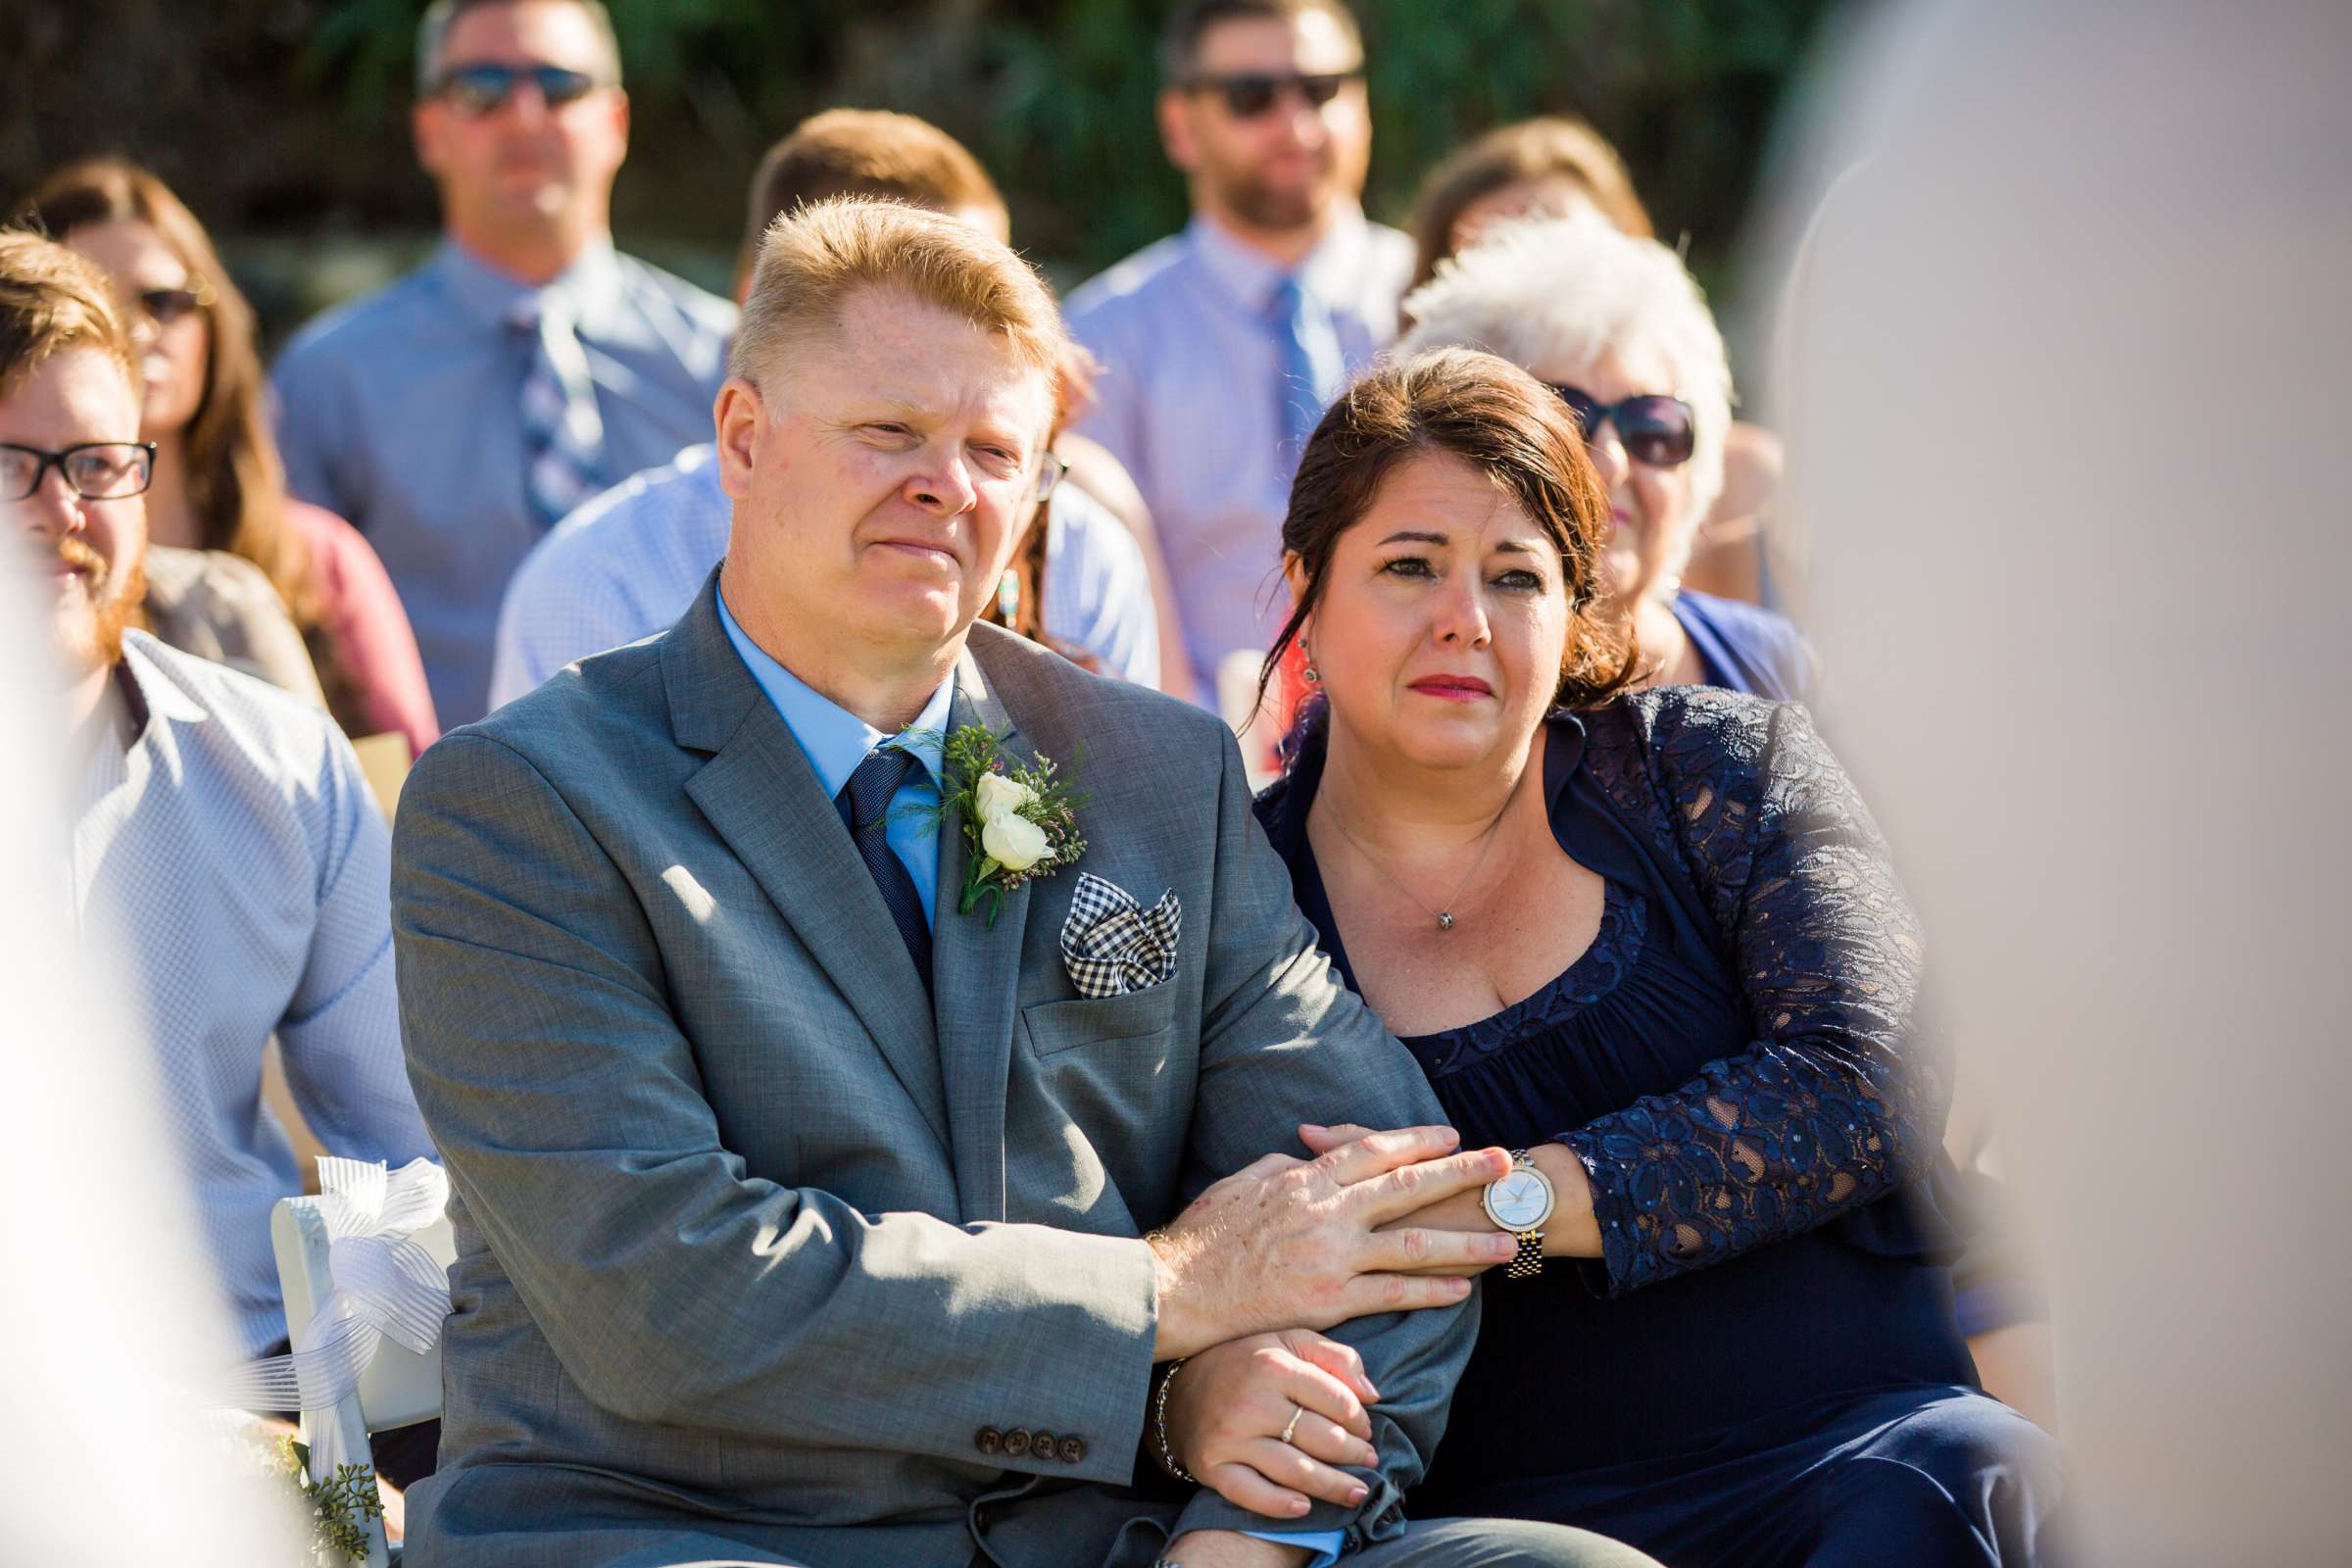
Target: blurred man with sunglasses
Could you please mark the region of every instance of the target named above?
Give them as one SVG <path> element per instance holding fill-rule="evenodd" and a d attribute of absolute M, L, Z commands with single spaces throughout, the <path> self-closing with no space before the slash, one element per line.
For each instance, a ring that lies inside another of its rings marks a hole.
<path fill-rule="evenodd" d="M 287 1328 L 269 1238 L 271 1206 L 304 1188 L 287 1136 L 261 1098 L 264 1047 L 274 1035 L 302 1116 L 332 1152 L 399 1164 L 432 1151 L 404 1071 L 394 987 L 389 904 L 389 832 L 350 747 L 325 713 L 253 677 L 169 646 L 136 627 L 147 553 L 145 502 L 156 447 L 138 440 L 141 376 L 105 274 L 68 247 L 26 233 L 0 234 L 0 520 L 14 536 L 15 571 L 31 581 L 50 621 L 63 737 L 33 738 L 71 767 L 73 827 L 50 885 L 10 889 L 108 948 L 134 982 L 125 1005 L 143 1027 L 190 1190 L 201 1244 L 245 1354 L 282 1351 Z M 376 1449 L 382 1473 L 402 1482 L 431 1469 L 432 1438 Z"/>
<path fill-rule="evenodd" d="M 1072 296 L 1072 331 L 1104 364 L 1096 412 L 1077 428 L 1106 445 L 1134 475 L 1161 530 L 1190 656 L 1202 693 L 1214 693 L 1217 667 L 1234 651 L 1262 652 L 1279 623 L 1279 528 L 1298 456 L 1327 402 L 1396 334 L 1397 302 L 1414 264 L 1413 244 L 1402 233 L 1366 222 L 1359 206 L 1371 137 L 1357 24 L 1340 0 L 1187 0 L 1171 18 L 1163 41 L 1158 124 L 1170 160 L 1185 174 L 1195 218 L 1186 229 L 1122 262 Z"/>
<path fill-rule="evenodd" d="M 610 191 L 627 149 L 628 110 L 611 20 L 598 0 L 437 0 L 420 23 L 414 133 L 418 159 L 442 192 L 445 243 L 421 271 L 309 327 L 288 349 L 277 369 L 282 440 L 292 492 L 352 519 L 374 543 L 410 613 L 440 716 L 454 726 L 485 712 L 500 596 L 514 566 L 548 529 L 582 500 L 707 438 L 734 311 L 724 302 L 614 250 L 610 231 Z"/>

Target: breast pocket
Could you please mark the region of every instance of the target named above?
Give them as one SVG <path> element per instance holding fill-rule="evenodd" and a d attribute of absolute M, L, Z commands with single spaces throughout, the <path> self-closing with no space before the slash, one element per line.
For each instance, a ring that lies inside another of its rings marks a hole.
<path fill-rule="evenodd" d="M 1043 1058 L 1098 1042 L 1142 1040 L 1166 1031 L 1173 1021 L 1175 984 L 1165 981 L 1159 985 L 1107 998 L 1071 1000 L 1041 1004 L 1025 1008 L 1022 1015 L 1033 1054 Z"/>

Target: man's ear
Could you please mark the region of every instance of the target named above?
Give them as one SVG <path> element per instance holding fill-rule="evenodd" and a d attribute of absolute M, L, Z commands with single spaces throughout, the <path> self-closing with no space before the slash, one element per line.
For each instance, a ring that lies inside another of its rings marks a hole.
<path fill-rule="evenodd" d="M 749 379 L 731 375 L 722 385 L 714 403 L 713 413 L 719 480 L 724 493 L 739 503 L 749 498 L 753 470 L 767 416 L 761 393 Z"/>
<path fill-rule="evenodd" d="M 438 178 L 441 166 L 440 143 L 445 122 L 445 106 L 430 100 L 421 100 L 413 107 L 411 121 L 413 146 L 418 165 L 427 174 Z"/>
<path fill-rule="evenodd" d="M 1194 109 L 1188 95 L 1171 86 L 1161 89 L 1155 104 L 1155 117 L 1166 155 L 1173 166 L 1188 174 L 1195 171 L 1200 161 L 1192 118 Z"/>

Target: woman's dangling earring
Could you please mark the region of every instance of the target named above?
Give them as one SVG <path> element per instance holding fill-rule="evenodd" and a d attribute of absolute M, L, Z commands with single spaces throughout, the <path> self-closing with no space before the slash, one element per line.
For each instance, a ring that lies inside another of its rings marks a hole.
<path fill-rule="evenodd" d="M 1020 601 L 1019 580 L 1015 571 L 1007 569 L 1001 578 L 997 593 L 997 607 L 1004 625 L 1008 629 L 1013 626 L 1018 612 Z"/>
<path fill-rule="evenodd" d="M 1302 656 L 1305 661 L 1302 672 L 1303 678 L 1309 685 L 1319 685 L 1321 681 L 1320 673 L 1314 663 L 1311 650 L 1302 638 L 1299 645 Z"/>

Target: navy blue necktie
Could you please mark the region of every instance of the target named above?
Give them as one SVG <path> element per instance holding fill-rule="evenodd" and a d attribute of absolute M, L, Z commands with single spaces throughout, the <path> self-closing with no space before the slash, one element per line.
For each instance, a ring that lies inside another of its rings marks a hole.
<path fill-rule="evenodd" d="M 1272 297 L 1271 316 L 1281 374 L 1282 423 L 1286 464 L 1296 464 L 1330 402 L 1338 395 L 1346 376 L 1344 358 L 1331 314 L 1297 273 L 1283 276 Z"/>
<path fill-rule="evenodd" d="M 919 760 L 902 748 L 886 747 L 869 752 L 834 801 L 859 857 L 870 873 L 926 987 L 932 979 L 932 936 L 912 876 L 888 842 L 885 825 L 894 797 Z"/>

